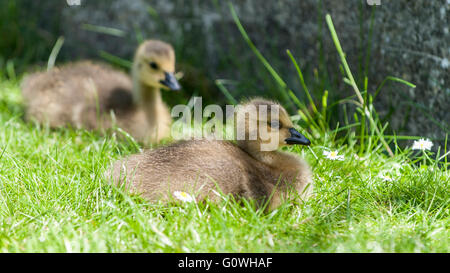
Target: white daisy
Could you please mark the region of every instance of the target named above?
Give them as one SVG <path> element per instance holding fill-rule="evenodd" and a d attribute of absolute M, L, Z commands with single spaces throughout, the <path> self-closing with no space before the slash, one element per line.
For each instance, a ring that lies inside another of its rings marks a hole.
<path fill-rule="evenodd" d="M 194 197 L 193 197 L 187 193 L 182 191 L 175 191 L 173 194 L 176 198 L 184 202 L 191 202 L 195 201 Z"/>
<path fill-rule="evenodd" d="M 344 160 L 344 156 L 342 155 L 338 155 L 338 151 L 324 151 L 323 154 L 324 156 L 325 154 L 326 158 L 333 160 Z"/>
<path fill-rule="evenodd" d="M 381 174 L 381 173 L 377 176 L 380 178 L 384 181 L 392 182 L 393 180 L 393 178 L 388 175 L 384 174 Z"/>
<path fill-rule="evenodd" d="M 430 140 L 426 139 L 421 139 L 418 141 L 414 141 L 412 148 L 414 150 L 422 150 L 422 151 L 426 150 L 430 150 L 433 145 L 433 144 Z"/>

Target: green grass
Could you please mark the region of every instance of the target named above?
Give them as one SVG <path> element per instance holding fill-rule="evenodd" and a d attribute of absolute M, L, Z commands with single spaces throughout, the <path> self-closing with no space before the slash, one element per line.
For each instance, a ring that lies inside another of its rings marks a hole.
<path fill-rule="evenodd" d="M 449 252 L 449 171 L 433 160 L 407 150 L 395 150 L 395 157 L 390 157 L 375 149 L 365 152 L 363 162 L 353 156 L 359 152 L 357 145 L 348 144 L 357 140 L 349 136 L 345 141 L 334 138 L 335 132 L 330 131 L 315 139 L 311 149 L 294 147 L 289 150 L 304 157 L 314 167 L 315 196 L 306 202 L 286 203 L 271 213 L 258 212 L 250 202 L 242 207 L 230 200 L 217 204 L 183 204 L 166 206 L 148 203 L 136 196 L 130 196 L 107 184 L 101 175 L 112 161 L 138 150 L 132 142 L 118 139 L 114 135 L 105 138 L 98 134 L 80 130 L 65 129 L 53 130 L 24 122 L 20 91 L 17 82 L 2 80 L 0 84 L 0 252 L 275 252 Z M 323 150 L 336 149 L 346 157 L 343 161 L 335 161 L 324 158 Z M 391 176 L 394 181 L 385 181 L 379 177 L 380 172 Z"/>

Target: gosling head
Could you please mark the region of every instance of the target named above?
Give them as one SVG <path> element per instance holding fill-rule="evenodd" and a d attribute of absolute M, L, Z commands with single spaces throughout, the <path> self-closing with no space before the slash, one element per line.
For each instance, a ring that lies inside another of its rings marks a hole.
<path fill-rule="evenodd" d="M 164 42 L 156 40 L 147 40 L 139 46 L 135 54 L 133 66 L 133 76 L 143 84 L 152 87 L 167 90 L 179 90 L 180 86 L 174 75 L 175 71 L 175 54 L 172 46 Z"/>
<path fill-rule="evenodd" d="M 257 98 L 251 100 L 244 104 L 238 107 L 236 118 L 236 138 L 239 146 L 254 151 L 273 151 L 283 146 L 296 144 L 305 145 L 310 145 L 311 143 L 307 138 L 296 130 L 286 110 L 279 103 L 263 99 Z"/>

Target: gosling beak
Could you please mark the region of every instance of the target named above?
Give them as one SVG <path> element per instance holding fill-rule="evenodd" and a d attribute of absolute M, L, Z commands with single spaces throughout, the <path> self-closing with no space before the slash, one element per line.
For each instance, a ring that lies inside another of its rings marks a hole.
<path fill-rule="evenodd" d="M 291 137 L 285 139 L 285 142 L 290 145 L 294 144 L 309 145 L 311 144 L 310 140 L 309 140 L 303 135 L 293 128 L 290 128 L 289 131 L 291 133 Z"/>
<path fill-rule="evenodd" d="M 160 80 L 160 83 L 167 87 L 171 90 L 179 90 L 181 89 L 180 85 L 176 79 L 173 73 L 165 72 L 165 78 L 164 80 Z"/>

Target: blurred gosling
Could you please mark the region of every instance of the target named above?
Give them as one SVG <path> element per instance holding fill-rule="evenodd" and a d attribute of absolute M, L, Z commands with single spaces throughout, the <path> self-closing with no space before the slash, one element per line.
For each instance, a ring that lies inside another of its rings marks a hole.
<path fill-rule="evenodd" d="M 54 128 L 68 125 L 76 128 L 97 129 L 108 129 L 115 125 L 123 129 L 137 140 L 146 144 L 159 142 L 163 138 L 168 137 L 170 133 L 171 118 L 168 108 L 161 99 L 160 89 L 180 90 L 180 86 L 174 76 L 175 68 L 175 55 L 172 46 L 164 42 L 156 40 L 147 40 L 138 47 L 135 54 L 132 69 L 132 79 L 128 75 L 103 64 L 99 64 L 88 61 L 76 62 L 53 68 L 48 71 L 34 73 L 25 78 L 21 86 L 26 108 L 26 119 L 36 121 Z"/>

